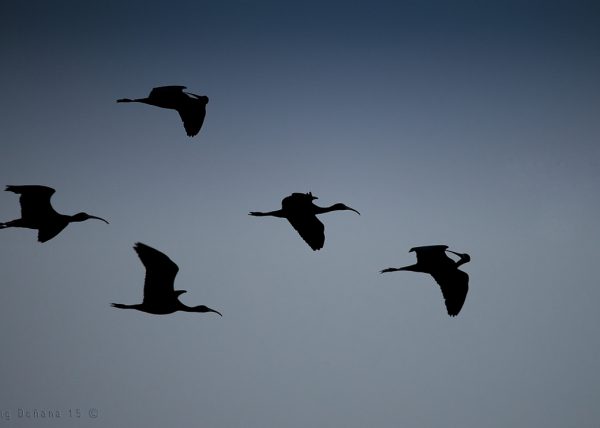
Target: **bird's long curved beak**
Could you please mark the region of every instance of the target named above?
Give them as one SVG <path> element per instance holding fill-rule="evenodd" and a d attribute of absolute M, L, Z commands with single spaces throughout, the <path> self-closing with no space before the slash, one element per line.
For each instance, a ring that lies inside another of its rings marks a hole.
<path fill-rule="evenodd" d="M 209 308 L 209 312 L 213 312 L 221 316 L 223 315 L 219 312 L 215 310 Z"/>
<path fill-rule="evenodd" d="M 450 250 L 446 250 L 446 251 L 456 255 L 460 257 L 464 256 L 463 255 L 463 254 L 455 252 Z"/>
<path fill-rule="evenodd" d="M 348 209 L 353 211 L 357 213 L 359 216 L 360 214 L 361 213 L 356 210 L 352 208 L 348 207 Z"/>
<path fill-rule="evenodd" d="M 90 214 L 89 218 L 93 219 L 97 219 L 102 221 L 106 223 L 107 224 L 108 224 L 110 223 L 106 220 L 102 218 L 95 216 L 91 216 Z"/>

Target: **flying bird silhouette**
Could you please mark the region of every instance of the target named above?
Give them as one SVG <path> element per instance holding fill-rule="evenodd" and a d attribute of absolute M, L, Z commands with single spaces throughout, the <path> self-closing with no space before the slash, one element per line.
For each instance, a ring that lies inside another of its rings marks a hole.
<path fill-rule="evenodd" d="M 223 316 L 220 312 L 202 305 L 193 307 L 190 307 L 180 302 L 178 296 L 186 292 L 186 290 L 174 290 L 174 281 L 179 269 L 177 265 L 167 256 L 163 253 L 142 243 L 137 242 L 133 247 L 145 267 L 146 273 L 144 284 L 144 294 L 142 303 L 130 305 L 116 303 L 112 303 L 112 307 L 124 309 L 135 309 L 147 313 L 160 315 L 173 313 L 177 311 L 194 312 L 206 313 L 207 312 L 213 312 Z"/>
<path fill-rule="evenodd" d="M 55 192 L 54 188 L 38 185 L 26 185 L 18 186 L 10 185 L 4 190 L 20 194 L 21 218 L 6 222 L 0 224 L 0 229 L 11 227 L 17 227 L 34 229 L 38 229 L 38 241 L 43 243 L 51 239 L 61 232 L 70 222 L 81 222 L 90 219 L 97 219 L 109 224 L 105 219 L 82 212 L 71 216 L 58 213 L 53 209 L 50 201 L 51 197 Z"/>
<path fill-rule="evenodd" d="M 415 252 L 417 257 L 417 263 L 413 265 L 407 266 L 400 268 L 389 268 L 379 271 L 383 273 L 397 271 L 406 271 L 421 272 L 431 274 L 440 287 L 446 304 L 448 315 L 453 316 L 458 315 L 465 301 L 468 290 L 469 275 L 457 268 L 471 260 L 469 255 L 465 253 L 458 253 L 453 251 L 447 250 L 448 246 L 444 245 L 434 245 L 429 246 L 414 247 L 408 252 Z M 447 251 L 460 257 L 459 261 L 456 261 L 446 255 Z"/>
<path fill-rule="evenodd" d="M 206 96 L 202 96 L 182 91 L 187 88 L 184 86 L 165 86 L 153 88 L 147 98 L 132 99 L 126 98 L 116 100 L 118 103 L 129 102 L 139 102 L 163 108 L 176 110 L 180 116 L 188 136 L 192 137 L 198 134 L 204 122 L 206 111 L 206 105 L 210 99 Z"/>
<path fill-rule="evenodd" d="M 325 239 L 324 230 L 324 225 L 317 219 L 316 215 L 338 210 L 350 210 L 355 212 L 360 215 L 358 211 L 341 203 L 337 203 L 329 207 L 320 207 L 315 205 L 312 201 L 318 198 L 310 192 L 305 194 L 301 193 L 295 193 L 282 199 L 282 209 L 268 212 L 250 212 L 249 215 L 256 216 L 272 216 L 282 218 L 286 218 L 293 227 L 313 250 L 318 250 L 323 248 Z"/>

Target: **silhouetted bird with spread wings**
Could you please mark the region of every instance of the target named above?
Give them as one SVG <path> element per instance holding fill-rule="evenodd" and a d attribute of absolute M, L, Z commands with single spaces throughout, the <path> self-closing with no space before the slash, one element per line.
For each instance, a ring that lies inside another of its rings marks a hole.
<path fill-rule="evenodd" d="M 446 245 L 431 245 L 411 248 L 410 252 L 415 252 L 417 257 L 417 263 L 413 265 L 400 268 L 388 268 L 381 271 L 383 273 L 397 271 L 406 271 L 421 272 L 431 274 L 440 287 L 445 301 L 448 314 L 455 317 L 460 311 L 467 296 L 469 276 L 468 274 L 458 269 L 458 267 L 472 260 L 469 255 L 448 250 Z M 459 261 L 455 261 L 446 255 L 447 251 L 460 257 Z"/>
<path fill-rule="evenodd" d="M 184 86 L 165 86 L 153 88 L 147 98 L 132 99 L 126 98 L 117 100 L 118 103 L 127 102 L 139 102 L 163 108 L 176 110 L 180 116 L 188 136 L 192 137 L 198 134 L 204 122 L 206 111 L 206 106 L 209 100 L 208 96 L 202 96 L 182 91 L 187 88 Z"/>
<path fill-rule="evenodd" d="M 21 218 L 7 222 L 0 223 L 0 229 L 11 227 L 18 227 L 38 230 L 38 241 L 43 243 L 51 239 L 57 235 L 71 222 L 81 222 L 90 219 L 97 219 L 109 224 L 105 219 L 82 212 L 71 216 L 58 213 L 53 208 L 50 201 L 51 197 L 55 192 L 54 188 L 38 185 L 24 185 L 18 186 L 10 185 L 4 190 L 20 194 Z"/>
<path fill-rule="evenodd" d="M 316 215 L 338 210 L 350 210 L 360 214 L 358 211 L 341 203 L 337 203 L 329 207 L 320 207 L 315 205 L 312 201 L 318 198 L 310 192 L 305 194 L 301 193 L 294 193 L 282 200 L 282 209 L 276 211 L 264 212 L 250 212 L 249 215 L 256 216 L 270 216 L 286 218 L 289 222 L 305 241 L 313 250 L 320 250 L 324 245 L 325 238 L 324 231 L 324 225 L 317 219 Z"/>
<path fill-rule="evenodd" d="M 173 313 L 177 311 L 206 313 L 207 312 L 213 312 L 222 315 L 221 313 L 202 305 L 200 306 L 189 307 L 179 301 L 179 296 L 187 291 L 183 290 L 174 290 L 174 281 L 179 269 L 177 265 L 167 256 L 163 253 L 142 243 L 135 243 L 134 249 L 145 267 L 146 271 L 144 286 L 144 291 L 143 302 L 139 304 L 128 305 L 124 304 L 112 303 L 112 307 L 124 309 L 135 309 L 147 313 L 160 315 Z"/>

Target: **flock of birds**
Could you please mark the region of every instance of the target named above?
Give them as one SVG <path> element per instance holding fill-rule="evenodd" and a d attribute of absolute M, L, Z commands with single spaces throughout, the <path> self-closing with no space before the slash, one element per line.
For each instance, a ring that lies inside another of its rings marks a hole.
<path fill-rule="evenodd" d="M 130 305 L 113 303 L 113 307 L 123 309 L 133 309 L 152 314 L 169 314 L 179 311 L 223 314 L 203 305 L 192 307 L 187 306 L 179 301 L 179 296 L 187 291 L 174 289 L 174 282 L 179 268 L 169 257 L 154 248 L 138 242 L 133 247 L 146 270 L 142 303 Z M 447 311 L 450 316 L 456 316 L 461 310 L 467 296 L 469 276 L 458 268 L 471 260 L 469 255 L 448 250 L 447 245 L 432 245 L 411 248 L 410 252 L 416 252 L 417 263 L 409 266 L 383 269 L 381 273 L 400 271 L 410 271 L 430 274 L 441 288 Z M 6 222 L 0 224 L 0 229 L 15 227 L 34 229 L 38 231 L 38 242 L 46 242 L 58 235 L 68 224 L 93 219 L 100 220 L 108 224 L 108 220 L 82 212 L 72 215 L 61 214 L 54 210 L 50 200 L 55 190 L 49 187 L 38 185 L 8 185 L 5 190 L 20 195 L 21 218 Z M 325 244 L 324 224 L 315 216 L 333 211 L 346 210 L 352 211 L 360 215 L 358 211 L 341 203 L 337 203 L 328 207 L 319 207 L 312 202 L 318 198 L 310 193 L 294 193 L 281 200 L 282 208 L 276 211 L 260 212 L 249 212 L 253 216 L 271 216 L 287 219 L 292 226 L 313 251 L 320 250 Z M 197 95 L 184 91 L 185 86 L 165 86 L 152 89 L 148 97 L 136 99 L 122 98 L 116 102 L 139 102 L 163 108 L 176 110 L 180 116 L 188 136 L 192 137 L 198 134 L 204 122 L 208 97 Z M 448 252 L 460 257 L 458 262 L 447 256 Z"/>

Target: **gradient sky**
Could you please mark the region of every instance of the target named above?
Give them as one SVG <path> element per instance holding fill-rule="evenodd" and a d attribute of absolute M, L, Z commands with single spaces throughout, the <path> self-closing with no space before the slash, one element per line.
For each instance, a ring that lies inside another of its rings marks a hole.
<path fill-rule="evenodd" d="M 110 225 L 93 221 L 71 225 L 52 241 L 40 245 L 30 229 L 0 230 L 1 287 L 0 427 L 176 427 L 253 428 L 276 427 L 600 427 L 600 349 L 597 269 L 600 208 L 600 8 L 594 1 L 398 1 L 382 2 L 178 1 L 82 2 L 62 1 L 4 2 L 1 16 L 0 184 L 43 184 L 56 188 L 53 204 L 63 214 L 84 211 L 109 219 Z M 223 316 L 181 313 L 161 317 L 110 308 L 110 302 L 135 303 L 141 300 L 144 269 L 131 247 L 139 240 L 168 254 L 180 267 L 176 288 L 189 290 L 181 300 L 190 305 L 205 304 L 222 312 Z M 380 268 L 413 264 L 412 246 L 442 244 L 469 255 L 470 293 L 458 318 L 447 317 L 438 285 L 427 275 L 405 272 L 379 275 Z M 289 193 L 311 191 L 322 205 L 344 202 L 362 213 L 336 212 L 320 217 L 327 227 L 325 249 L 313 253 L 284 219 L 249 217 L 247 212 L 275 210 Z M 176 113 L 142 105 L 115 104 L 116 98 L 145 96 L 153 86 L 186 85 L 191 92 L 210 96 L 205 124 L 198 137 L 188 139 Z M 19 217 L 18 196 L 0 191 L 0 222 Z M 18 418 L 18 410 L 61 410 L 61 420 Z M 67 409 L 81 410 L 81 419 L 68 418 Z"/>

